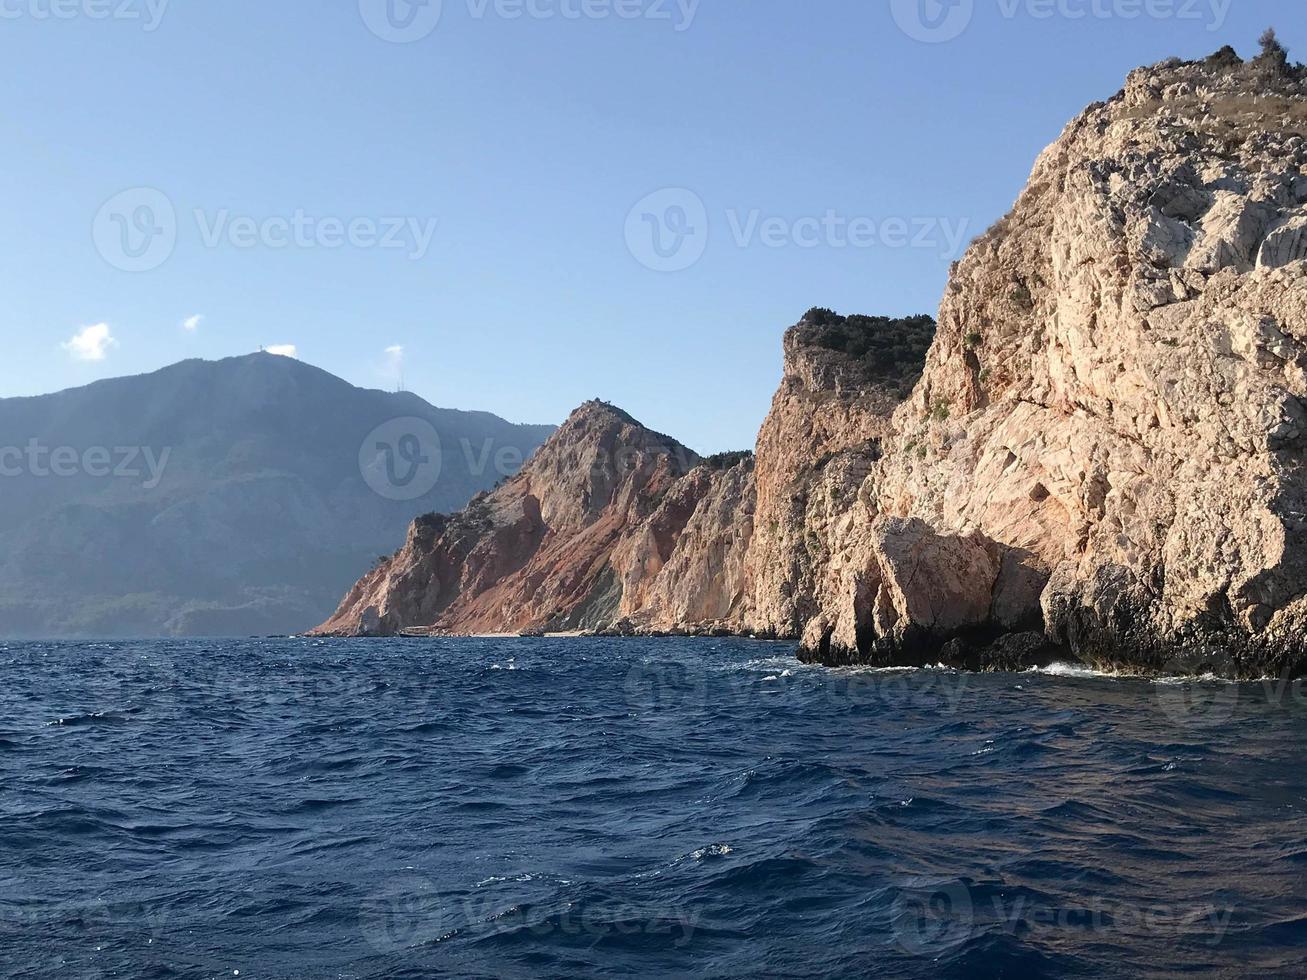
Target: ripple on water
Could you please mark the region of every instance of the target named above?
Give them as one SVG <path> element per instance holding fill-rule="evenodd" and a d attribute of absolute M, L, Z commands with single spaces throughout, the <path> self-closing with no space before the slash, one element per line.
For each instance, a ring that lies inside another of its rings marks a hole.
<path fill-rule="evenodd" d="M 1056 665 L 1036 674 L 974 676 L 939 670 L 834 672 L 795 661 L 788 646 L 729 640 L 557 640 L 283 641 L 7 644 L 0 668 L 6 694 L 0 737 L 0 975 L 26 977 L 464 977 L 591 976 L 980 978 L 1307 975 L 1307 898 L 1302 890 L 1307 714 L 1299 698 L 1270 696 L 1266 684 L 1217 689 L 1219 712 L 1186 716 L 1152 682 Z"/>

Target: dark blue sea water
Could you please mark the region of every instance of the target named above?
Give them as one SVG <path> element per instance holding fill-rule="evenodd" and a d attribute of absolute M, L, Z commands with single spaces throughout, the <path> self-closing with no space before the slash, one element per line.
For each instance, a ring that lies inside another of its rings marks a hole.
<path fill-rule="evenodd" d="M 1201 685 L 1044 674 L 974 676 L 943 671 L 837 672 L 797 664 L 789 647 L 732 640 L 556 640 L 167 642 L 0 645 L 0 976 L 45 978 L 742 977 L 1307 977 L 1307 709 L 1301 684 Z"/>

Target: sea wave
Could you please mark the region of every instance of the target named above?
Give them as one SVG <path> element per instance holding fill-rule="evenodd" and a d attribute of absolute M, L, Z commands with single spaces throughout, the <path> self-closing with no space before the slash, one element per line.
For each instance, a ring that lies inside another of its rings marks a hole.
<path fill-rule="evenodd" d="M 0 903 L 0 975 L 41 979 L 69 976 L 410 977 L 762 976 L 935 978 L 1243 975 L 1251 964 L 1267 976 L 1307 976 L 1307 955 L 1294 930 L 1307 918 L 1300 814 L 1307 805 L 1307 779 L 1298 757 L 1307 736 L 1307 710 L 1298 698 L 1272 697 L 1261 687 L 1115 677 L 1061 664 L 1022 676 L 900 669 L 826 670 L 744 640 L 538 640 L 308 641 L 297 639 L 223 643 L 9 644 L 0 672 L 7 693 L 0 742 L 0 842 L 6 868 Z"/>

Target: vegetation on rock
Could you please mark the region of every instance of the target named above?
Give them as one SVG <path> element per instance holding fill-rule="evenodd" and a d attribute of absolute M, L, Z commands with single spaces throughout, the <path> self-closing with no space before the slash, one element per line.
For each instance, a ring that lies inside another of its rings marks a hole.
<path fill-rule="evenodd" d="M 921 315 L 898 319 L 886 317 L 857 315 L 842 316 L 826 308 L 814 308 L 807 313 L 796 329 L 800 344 L 836 351 L 860 360 L 873 373 L 881 375 L 897 374 L 906 369 L 920 369 L 935 335 L 936 323 L 931 316 Z"/>

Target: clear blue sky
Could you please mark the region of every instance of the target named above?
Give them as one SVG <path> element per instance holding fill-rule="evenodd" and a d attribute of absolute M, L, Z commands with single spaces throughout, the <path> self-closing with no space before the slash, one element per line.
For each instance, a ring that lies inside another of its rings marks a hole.
<path fill-rule="evenodd" d="M 600 395 L 703 452 L 750 446 L 779 376 L 781 332 L 811 306 L 889 316 L 936 310 L 951 257 L 944 227 L 976 235 L 1009 208 L 1038 152 L 1088 103 L 1112 95 L 1132 67 L 1174 55 L 1197 58 L 1229 42 L 1249 57 L 1261 30 L 1274 23 L 1294 56 L 1307 59 L 1307 9 L 1277 0 L 1144 0 L 958 0 L 960 8 L 923 8 L 953 39 L 928 44 L 905 33 L 921 0 L 702 0 L 689 15 L 673 0 L 588 0 L 590 17 L 576 0 L 494 0 L 444 0 L 435 28 L 415 42 L 391 43 L 368 28 L 425 33 L 433 10 L 362 0 L 172 0 L 153 24 L 161 0 L 0 0 L 0 68 L 5 82 L 0 207 L 0 395 L 32 394 L 156 368 L 187 357 L 219 358 L 269 345 L 294 345 L 300 357 L 362 386 L 393 387 L 394 347 L 402 347 L 405 386 L 440 406 L 488 409 L 515 421 L 560 422 L 581 400 Z M 293 218 L 437 221 L 425 255 L 406 229 L 402 248 L 329 247 L 333 232 L 316 226 L 286 248 L 276 223 L 249 248 L 235 219 Z M 137 235 L 138 199 L 116 217 L 104 204 L 138 186 L 156 189 L 176 211 L 176 246 L 149 272 L 124 272 L 104 235 Z M 668 260 L 679 271 L 656 271 L 652 219 L 669 248 L 706 222 L 707 238 Z M 631 215 L 636 202 L 663 187 L 692 190 L 663 196 Z M 929 247 L 906 247 L 896 218 Z M 847 222 L 861 220 L 859 243 L 848 245 Z M 215 244 L 205 237 L 227 215 Z"/>

